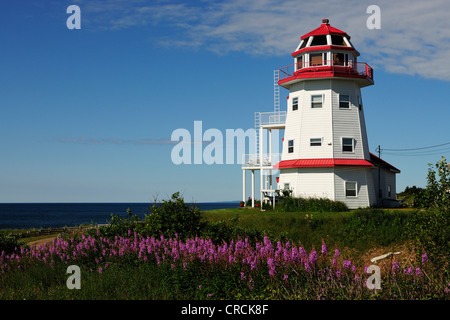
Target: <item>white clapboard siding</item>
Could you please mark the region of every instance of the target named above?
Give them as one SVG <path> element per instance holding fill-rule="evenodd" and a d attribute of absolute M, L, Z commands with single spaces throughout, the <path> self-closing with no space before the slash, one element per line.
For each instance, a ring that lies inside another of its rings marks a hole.
<path fill-rule="evenodd" d="M 293 189 L 293 196 L 309 198 L 325 198 L 334 199 L 334 188 L 333 181 L 334 179 L 333 168 L 329 167 L 323 168 L 299 168 L 283 169 L 283 173 L 280 177 L 280 187 L 283 188 L 286 183 L 289 183 L 290 188 Z"/>
<path fill-rule="evenodd" d="M 334 171 L 335 173 L 335 200 L 345 202 L 350 209 L 362 207 L 366 207 L 375 201 L 368 196 L 373 194 L 373 190 L 368 190 L 374 188 L 368 183 L 370 180 L 370 169 L 359 167 L 336 167 Z M 347 197 L 345 193 L 345 184 L 346 180 L 350 182 L 355 181 L 357 182 L 357 197 Z"/>

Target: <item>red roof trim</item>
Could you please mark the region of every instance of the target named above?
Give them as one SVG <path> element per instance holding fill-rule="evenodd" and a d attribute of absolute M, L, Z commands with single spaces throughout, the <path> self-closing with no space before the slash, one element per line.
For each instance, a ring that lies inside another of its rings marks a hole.
<path fill-rule="evenodd" d="M 303 159 L 285 160 L 280 162 L 274 166 L 274 169 L 292 168 L 301 167 L 325 167 L 348 166 L 371 167 L 374 165 L 372 163 L 366 160 L 362 159 L 341 159 L 326 158 L 322 159 Z"/>
<path fill-rule="evenodd" d="M 367 79 L 373 83 L 373 80 L 369 77 L 365 75 L 352 74 L 341 72 L 325 71 L 321 71 L 309 70 L 308 72 L 304 72 L 281 80 L 279 80 L 278 84 L 280 85 L 287 82 L 298 79 L 320 78 L 334 77 L 355 78 L 363 79 Z"/>
<path fill-rule="evenodd" d="M 343 31 L 333 27 L 328 24 L 324 23 L 325 24 L 321 24 L 321 26 L 302 36 L 301 39 L 302 40 L 311 36 L 322 35 L 332 34 L 337 35 L 341 35 L 346 36 L 349 40 L 350 38 L 350 37 L 347 33 Z"/>
<path fill-rule="evenodd" d="M 291 55 L 294 57 L 299 54 L 304 52 L 313 51 L 335 50 L 340 50 L 357 51 L 352 47 L 341 46 L 331 45 L 326 45 L 322 46 L 319 46 L 307 47 L 297 51 L 293 52 Z"/>
<path fill-rule="evenodd" d="M 375 155 L 371 153 L 370 152 L 371 162 L 375 165 L 377 165 L 377 161 L 380 164 L 382 164 L 386 167 L 393 170 L 394 171 L 398 171 L 398 173 L 402 172 L 397 168 L 388 163 Z"/>

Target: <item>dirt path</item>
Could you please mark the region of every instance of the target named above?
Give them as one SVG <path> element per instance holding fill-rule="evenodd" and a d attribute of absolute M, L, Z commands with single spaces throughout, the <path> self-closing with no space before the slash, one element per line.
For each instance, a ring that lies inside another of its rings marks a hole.
<path fill-rule="evenodd" d="M 29 242 L 28 245 L 31 247 L 36 247 L 36 248 L 40 245 L 44 245 L 45 243 L 49 243 L 53 241 L 53 240 L 57 238 L 57 235 L 52 235 L 54 236 L 50 236 L 50 237 L 37 240 Z"/>

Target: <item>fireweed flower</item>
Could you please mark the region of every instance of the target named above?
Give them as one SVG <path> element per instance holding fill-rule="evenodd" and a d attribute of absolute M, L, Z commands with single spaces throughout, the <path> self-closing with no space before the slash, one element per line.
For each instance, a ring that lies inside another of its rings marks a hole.
<path fill-rule="evenodd" d="M 412 275 L 413 273 L 413 268 L 411 267 L 407 268 L 409 269 L 404 269 L 404 274 L 408 275 Z"/>
<path fill-rule="evenodd" d="M 322 255 L 325 255 L 323 256 L 327 255 L 328 251 L 327 253 L 327 248 L 325 243 L 324 242 L 322 238 L 322 244 L 321 251 Z"/>
<path fill-rule="evenodd" d="M 418 266 L 415 270 L 415 275 L 418 277 L 422 276 L 422 273 L 419 267 Z"/>
<path fill-rule="evenodd" d="M 346 269 L 350 269 L 352 262 L 349 260 L 344 260 L 343 263 L 343 267 Z"/>
<path fill-rule="evenodd" d="M 334 257 L 337 258 L 340 256 L 340 253 L 338 248 L 335 249 L 335 253 Z"/>
<path fill-rule="evenodd" d="M 394 274 L 398 272 L 400 269 L 399 263 L 396 261 L 393 262 L 392 270 Z"/>
<path fill-rule="evenodd" d="M 314 249 L 310 254 L 309 258 L 309 262 L 313 267 L 318 259 L 317 253 Z"/>
<path fill-rule="evenodd" d="M 422 264 L 424 265 L 428 263 L 429 261 L 426 253 L 423 253 L 422 256 Z"/>
<path fill-rule="evenodd" d="M 333 267 L 337 267 L 337 260 L 335 259 L 332 260 L 332 265 Z"/>

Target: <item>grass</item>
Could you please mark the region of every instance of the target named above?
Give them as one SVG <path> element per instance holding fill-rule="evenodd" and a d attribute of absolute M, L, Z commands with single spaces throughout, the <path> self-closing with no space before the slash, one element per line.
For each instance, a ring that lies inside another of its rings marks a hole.
<path fill-rule="evenodd" d="M 353 259 L 356 259 L 364 253 L 375 248 L 382 248 L 391 249 L 402 245 L 409 240 L 406 233 L 406 222 L 414 210 L 408 209 L 385 210 L 367 209 L 352 210 L 343 212 L 291 212 L 263 211 L 251 208 L 237 208 L 235 209 L 220 209 L 201 212 L 204 220 L 212 222 L 224 221 L 230 224 L 235 223 L 237 217 L 237 225 L 248 228 L 255 228 L 263 231 L 274 239 L 288 240 L 297 243 L 301 243 L 305 248 L 320 247 L 323 239 L 327 244 L 347 248 Z"/>
<path fill-rule="evenodd" d="M 279 240 L 285 245 L 288 241 L 295 246 L 303 247 L 309 252 L 316 250 L 320 253 L 322 241 L 326 242 L 330 256 L 322 261 L 322 267 L 312 273 L 288 268 L 289 282 L 284 279 L 284 271 L 275 277 L 267 277 L 268 265 L 264 262 L 258 272 L 249 270 L 249 266 L 241 263 L 222 268 L 190 260 L 187 268 L 180 265 L 173 267 L 169 263 L 143 263 L 137 253 L 132 251 L 121 260 L 105 260 L 110 264 L 105 272 L 98 272 L 98 262 L 94 263 L 94 257 L 102 251 L 90 252 L 87 265 L 74 256 L 64 263 L 60 260 L 51 267 L 43 262 L 24 262 L 24 270 L 16 267 L 0 276 L 0 299 L 82 299 L 86 300 L 105 299 L 210 299 L 209 293 L 214 293 L 211 299 L 315 299 L 320 296 L 327 299 L 367 299 L 406 298 L 441 297 L 449 280 L 442 281 L 440 274 L 430 272 L 417 283 L 417 278 L 409 277 L 400 272 L 397 278 L 391 276 L 392 260 L 387 262 L 383 280 L 390 286 L 378 296 L 374 296 L 355 281 L 353 273 L 344 274 L 345 279 L 333 275 L 328 282 L 329 267 L 335 247 L 341 251 L 340 266 L 344 259 L 350 259 L 358 268 L 359 275 L 364 274 L 363 269 L 369 258 L 391 251 L 403 250 L 410 241 L 406 227 L 414 211 L 405 209 L 388 210 L 362 209 L 339 212 L 285 212 L 244 208 L 201 211 L 201 220 L 213 223 L 222 223 L 240 230 L 260 230 L 273 241 Z M 82 290 L 68 290 L 66 286 L 66 264 L 83 264 Z M 395 259 L 402 262 L 402 269 L 417 263 L 404 255 Z M 251 233 L 258 237 L 262 233 Z M 422 290 L 419 295 L 414 294 L 418 290 Z M 72 255 L 72 249 L 66 253 Z"/>

